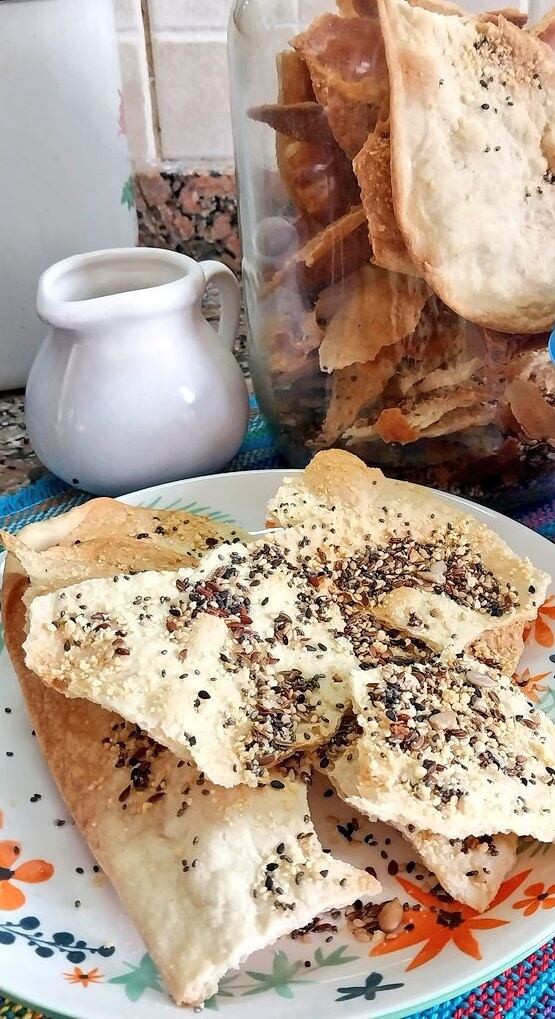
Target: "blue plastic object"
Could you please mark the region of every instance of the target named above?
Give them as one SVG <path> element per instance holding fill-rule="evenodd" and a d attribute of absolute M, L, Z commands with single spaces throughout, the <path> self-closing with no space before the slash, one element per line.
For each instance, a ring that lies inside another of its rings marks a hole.
<path fill-rule="evenodd" d="M 555 326 L 549 338 L 548 345 L 548 351 L 552 362 L 555 362 Z"/>

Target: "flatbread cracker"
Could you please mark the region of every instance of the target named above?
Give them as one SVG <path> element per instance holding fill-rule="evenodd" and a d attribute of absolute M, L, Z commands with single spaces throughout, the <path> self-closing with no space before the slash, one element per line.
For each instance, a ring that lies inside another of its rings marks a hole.
<path fill-rule="evenodd" d="M 529 26 L 529 32 L 548 45 L 550 49 L 555 50 L 555 6 L 544 15 L 540 21 L 533 25 Z"/>
<path fill-rule="evenodd" d="M 138 724 L 154 739 L 195 764 L 213 782 L 228 787 L 243 783 L 255 786 L 270 765 L 298 751 L 323 742 L 336 730 L 349 699 L 349 679 L 353 661 L 345 641 L 333 633 L 342 629 L 342 618 L 336 605 L 309 608 L 315 596 L 312 573 L 296 564 L 300 553 L 299 538 L 285 533 L 276 535 L 271 545 L 264 538 L 249 545 L 224 545 L 214 551 L 197 571 L 153 572 L 89 580 L 34 599 L 29 606 L 29 634 L 24 647 L 27 665 L 48 685 L 71 697 L 84 697 Z M 214 732 L 219 732 L 218 753 L 214 754 Z"/>
<path fill-rule="evenodd" d="M 349 802 L 370 816 L 403 829 L 428 832 L 455 840 L 492 833 L 530 835 L 549 843 L 555 838 L 555 726 L 548 717 L 531 705 L 511 680 L 463 658 L 449 663 L 438 658 L 424 662 L 383 666 L 353 675 L 355 715 L 360 734 L 355 737 L 356 769 L 346 753 L 334 761 L 326 750 L 321 753 L 318 766 L 349 792 Z"/>
<path fill-rule="evenodd" d="M 278 168 L 287 192 L 301 215 L 306 220 L 327 225 L 330 220 L 340 216 L 359 201 L 358 186 L 350 163 L 330 135 L 329 126 L 323 135 L 312 139 L 293 137 L 278 133 L 276 140 L 276 154 Z M 306 109 L 308 104 L 315 105 L 315 98 L 308 68 L 300 54 L 291 50 L 280 52 L 277 59 L 278 85 L 278 107 L 274 107 L 275 115 L 291 119 L 290 114 L 291 107 Z M 323 123 L 322 116 L 318 114 L 321 131 Z M 315 127 L 315 122 L 310 117 L 310 123 Z M 279 113 L 279 109 L 290 112 Z"/>
<path fill-rule="evenodd" d="M 316 320 L 314 312 L 306 312 L 300 316 L 277 315 L 266 321 L 264 332 L 264 347 L 270 371 L 274 377 L 282 377 L 290 380 L 302 378 L 313 373 L 318 374 L 318 364 L 316 354 L 323 337 L 323 333 Z"/>
<path fill-rule="evenodd" d="M 128 506 L 114 500 L 99 497 L 53 521 L 47 539 L 54 542 L 59 535 L 58 543 L 45 548 L 27 545 L 23 534 L 16 536 L 1 531 L 1 538 L 8 551 L 16 555 L 33 586 L 33 592 L 51 590 L 85 579 L 122 571 L 137 572 L 145 568 L 145 563 L 156 569 L 176 569 L 180 566 L 195 564 L 216 545 L 224 541 L 244 540 L 246 533 L 236 526 L 216 523 L 207 518 L 178 511 L 164 510 L 160 511 Z"/>
<path fill-rule="evenodd" d="M 378 399 L 395 372 L 404 352 L 402 344 L 398 343 L 381 349 L 374 360 L 361 364 L 355 364 L 333 372 L 330 397 L 325 419 L 315 445 L 331 446 L 356 420 L 365 407 L 370 407 Z"/>
<path fill-rule="evenodd" d="M 315 97 L 308 67 L 300 54 L 289 49 L 280 52 L 277 57 L 278 91 L 278 102 L 282 105 L 288 105 L 315 101 Z"/>
<path fill-rule="evenodd" d="M 340 15 L 346 17 L 353 17 L 357 16 L 364 17 L 377 17 L 377 5 L 376 0 L 336 0 L 336 4 Z"/>
<path fill-rule="evenodd" d="M 518 837 L 513 834 L 450 839 L 444 835 L 418 830 L 412 826 L 399 829 L 406 840 L 410 842 L 429 871 L 436 876 L 444 889 L 456 900 L 480 912 L 486 910 L 503 881 L 513 868 L 516 861 Z M 377 820 L 365 800 L 360 795 L 360 775 L 363 770 L 364 741 L 354 720 L 347 720 L 330 745 L 313 755 L 315 764 L 332 782 L 340 797 L 372 820 Z"/>
<path fill-rule="evenodd" d="M 550 186 L 555 170 L 551 145 L 555 91 L 555 68 L 547 46 L 498 15 L 493 21 L 446 16 L 410 6 L 405 0 L 379 0 L 380 19 L 386 47 L 390 81 L 392 168 L 395 215 L 408 249 L 419 270 L 442 300 L 465 318 L 491 328 L 514 333 L 537 333 L 550 327 L 555 319 L 555 239 L 551 226 L 555 213 L 555 190 Z"/>
<path fill-rule="evenodd" d="M 370 240 L 373 254 L 373 263 L 392 272 L 418 276 L 420 274 L 407 250 L 404 239 L 399 229 L 395 216 L 391 183 L 390 140 L 390 124 L 388 118 L 384 120 L 380 119 L 353 161 L 353 167 L 360 187 L 363 204 L 368 222 Z"/>
<path fill-rule="evenodd" d="M 368 468 L 356 457 L 339 449 L 318 453 L 301 476 L 285 479 L 268 509 L 268 517 L 275 525 L 300 527 L 308 520 L 320 527 L 319 538 L 322 549 L 331 540 L 342 549 L 343 558 L 351 554 L 359 572 L 351 583 L 348 568 L 337 584 L 354 596 L 358 590 L 373 614 L 389 626 L 423 640 L 431 647 L 456 653 L 488 631 L 534 619 L 546 593 L 549 577 L 525 559 L 521 559 L 489 528 L 421 487 L 385 478 L 380 470 Z M 397 566 L 402 569 L 403 585 L 394 579 Z"/>
<path fill-rule="evenodd" d="M 434 835 L 428 832 L 404 832 L 404 836 L 414 847 L 425 865 L 438 879 L 443 888 L 457 901 L 467 905 L 478 912 L 484 912 L 494 899 L 501 885 L 514 868 L 517 858 L 518 836 L 511 834 L 475 837 L 471 836 L 464 840 L 449 840 L 440 835 Z"/>
<path fill-rule="evenodd" d="M 305 141 L 335 147 L 336 141 L 330 130 L 325 112 L 318 102 L 306 101 L 288 105 L 276 104 L 267 104 L 249 109 L 248 116 L 252 120 L 269 125 L 276 131 L 300 141 Z"/>
<path fill-rule="evenodd" d="M 308 67 L 316 97 L 325 110 L 332 131 L 341 147 L 352 159 L 362 146 L 375 123 L 381 101 L 387 96 L 388 84 L 383 44 L 378 19 L 374 17 L 342 17 L 331 14 L 322 14 L 302 33 L 292 40 L 292 45 L 300 52 Z"/>
<path fill-rule="evenodd" d="M 555 406 L 537 383 L 529 379 L 517 378 L 510 382 L 505 393 L 507 401 L 514 416 L 528 438 L 535 440 L 555 440 Z"/>
<path fill-rule="evenodd" d="M 289 288 L 297 289 L 304 294 L 317 296 L 323 288 L 343 279 L 370 260 L 371 254 L 365 215 L 362 206 L 356 206 L 340 218 L 331 223 L 308 241 L 271 279 L 266 286 L 269 294 Z"/>
<path fill-rule="evenodd" d="M 226 790 L 209 785 L 196 771 L 123 720 L 87 701 L 68 699 L 42 684 L 25 666 L 23 659 L 26 579 L 12 554 L 8 558 L 1 601 L 6 641 L 43 752 L 62 795 L 90 847 L 136 925 L 171 994 L 179 1004 L 198 1005 L 216 991 L 219 979 L 251 953 L 329 908 L 344 906 L 357 896 L 379 892 L 379 885 L 368 876 L 323 854 L 309 818 L 305 790 L 300 780 L 276 772 L 269 778 L 280 786 Z M 84 515 L 91 503 L 61 517 L 30 526 L 21 532 L 22 546 L 52 552 L 51 541 L 72 549 L 76 533 L 89 545 L 103 536 L 92 528 L 89 533 Z M 276 859 L 284 903 L 295 904 L 295 909 L 277 907 L 277 893 L 264 887 L 267 861 Z M 156 564 L 154 547 L 146 544 L 144 566 Z M 35 573 L 37 586 L 50 584 L 52 575 Z M 108 505 L 104 505 L 105 536 L 111 532 Z M 280 844 L 293 865 L 286 864 L 275 851 Z M 132 509 L 128 520 L 136 513 L 140 524 L 142 511 Z M 209 523 L 197 517 L 200 530 Z M 111 503 L 117 516 L 119 503 Z M 193 554 L 194 537 L 187 554 Z M 114 548 L 116 562 L 121 554 Z"/>
<path fill-rule="evenodd" d="M 360 200 L 358 185 L 349 160 L 337 146 L 332 147 L 325 143 L 301 141 L 278 134 L 276 144 L 277 161 L 282 180 L 294 204 L 301 215 L 322 225 L 327 225 L 347 212 L 349 208 Z"/>
<path fill-rule="evenodd" d="M 488 393 L 484 387 L 477 383 L 468 383 L 463 386 L 454 386 L 448 389 L 435 391 L 407 401 L 397 407 L 385 409 L 378 418 L 374 426 L 366 431 L 364 437 L 378 435 L 386 442 L 411 443 L 434 432 L 439 435 L 455 431 L 446 420 L 447 415 L 466 409 L 468 413 L 461 417 L 468 422 L 475 422 L 491 421 L 495 417 L 496 404 L 488 399 Z M 352 438 L 362 438 L 361 434 L 352 432 Z M 485 407 L 485 414 L 481 413 Z"/>
<path fill-rule="evenodd" d="M 467 648 L 468 655 L 482 662 L 486 665 L 501 672 L 505 675 L 513 676 L 524 649 L 524 628 L 522 624 L 517 622 L 486 633 Z"/>
<path fill-rule="evenodd" d="M 415 329 L 424 305 L 430 296 L 430 290 L 423 281 L 399 274 L 390 273 L 367 264 L 338 284 L 333 294 L 323 294 L 320 298 L 316 310 L 317 317 L 326 316 L 325 308 L 337 307 L 326 329 L 323 341 L 320 347 L 320 364 L 323 371 L 329 372 L 357 363 L 363 364 L 374 359 L 381 349 L 397 342 L 412 333 Z"/>

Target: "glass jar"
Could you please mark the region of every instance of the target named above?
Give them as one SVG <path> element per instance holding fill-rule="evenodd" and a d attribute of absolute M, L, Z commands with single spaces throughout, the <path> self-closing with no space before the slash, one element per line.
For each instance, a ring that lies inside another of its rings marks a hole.
<path fill-rule="evenodd" d="M 392 475 L 480 496 L 481 487 L 534 479 L 550 484 L 555 436 L 555 370 L 546 348 L 551 324 L 549 304 L 531 321 L 521 310 L 540 283 L 517 270 L 512 288 L 510 262 L 503 272 L 504 287 L 484 280 L 485 267 L 496 250 L 475 212 L 474 190 L 464 191 L 464 179 L 442 186 L 449 175 L 441 170 L 443 79 L 433 79 L 438 95 L 430 108 L 418 69 L 413 73 L 413 115 L 400 112 L 387 68 L 396 62 L 390 43 L 384 52 L 382 9 L 378 18 L 375 0 L 236 0 L 231 15 L 229 43 L 233 116 L 243 252 L 243 272 L 252 378 L 261 409 L 274 426 L 280 449 L 294 466 L 303 466 L 317 450 L 334 446 L 347 449 Z M 485 60 L 479 102 L 455 124 L 464 151 L 486 189 L 498 171 L 497 125 L 491 108 L 504 82 L 487 73 L 490 38 L 523 31 L 523 16 L 505 11 L 510 27 L 495 14 L 484 18 Z M 546 203 L 539 213 L 530 205 L 528 241 L 533 256 L 542 248 L 541 215 L 547 216 L 553 233 L 554 168 L 548 165 L 529 202 Z M 447 22 L 458 16 L 445 0 L 412 0 L 403 7 Z M 397 169 L 403 162 L 412 172 L 412 192 L 423 199 L 407 203 L 398 174 L 392 187 L 391 164 Z M 502 100 L 519 111 L 536 97 L 506 95 Z M 553 20 L 548 18 L 540 36 L 555 46 Z M 423 255 L 418 230 L 433 249 L 431 266 Z M 403 30 L 391 14 L 389 31 Z M 468 201 L 468 233 L 461 203 Z M 420 136 L 410 149 L 412 125 Z M 494 227 L 503 236 L 503 216 Z M 544 42 L 539 68 L 549 50 Z M 459 277 L 452 270 L 462 258 Z M 396 0 L 384 0 L 393 12 Z M 476 156 L 477 130 L 481 148 Z"/>

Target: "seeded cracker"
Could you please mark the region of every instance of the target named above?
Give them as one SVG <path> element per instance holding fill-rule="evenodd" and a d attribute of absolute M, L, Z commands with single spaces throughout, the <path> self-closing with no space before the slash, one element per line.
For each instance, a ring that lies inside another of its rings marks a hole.
<path fill-rule="evenodd" d="M 412 259 L 441 300 L 464 317 L 498 331 L 535 333 L 550 328 L 555 318 L 555 237 L 551 227 L 555 213 L 553 125 L 555 121 L 555 66 L 548 46 L 499 15 L 489 19 L 442 15 L 414 7 L 404 0 L 380 0 L 379 9 L 390 79 L 392 181 L 396 219 Z"/>
<path fill-rule="evenodd" d="M 304 784 L 292 774 L 271 773 L 261 789 L 217 790 L 192 766 L 177 758 L 131 724 L 85 700 L 68 699 L 41 683 L 24 665 L 22 650 L 25 611 L 22 596 L 27 583 L 13 556 L 9 556 L 2 595 L 6 641 L 45 757 L 73 816 L 138 929 L 170 992 L 179 1004 L 198 1005 L 216 991 L 218 979 L 250 953 L 307 922 L 327 908 L 344 906 L 358 896 L 378 894 L 380 886 L 369 876 L 323 854 L 309 818 Z M 60 518 L 25 528 L 19 547 L 46 553 L 34 562 L 36 584 L 40 587 L 52 582 L 46 555 L 52 539 L 71 549 L 77 532 L 90 552 L 100 535 L 87 527 L 86 512 L 92 503 Z M 105 534 L 110 535 L 110 511 L 113 507 L 115 530 L 119 504 L 102 500 Z M 143 568 L 157 564 L 154 545 L 144 542 Z M 198 533 L 217 527 L 197 517 Z M 142 523 L 141 511 L 129 510 L 129 522 Z M 114 546 L 111 568 L 121 561 L 121 548 Z M 163 525 L 174 514 L 160 513 Z M 193 536 L 187 554 L 195 553 Z"/>
<path fill-rule="evenodd" d="M 296 751 L 324 742 L 336 730 L 348 700 L 348 682 L 354 662 L 346 641 L 339 636 L 343 625 L 338 608 L 325 595 L 316 603 L 312 562 L 298 562 L 299 540 L 293 533 L 270 544 L 263 539 L 248 545 L 228 545 L 214 551 L 197 571 L 151 572 L 93 580 L 32 600 L 29 611 L 29 635 L 25 644 L 26 662 L 46 683 L 72 697 L 85 697 L 134 721 L 161 743 L 196 763 L 211 780 L 227 787 L 245 782 L 254 786 L 266 767 Z M 214 755 L 214 732 L 218 732 L 218 753 Z"/>
<path fill-rule="evenodd" d="M 16 536 L 3 531 L 1 537 L 6 549 L 16 555 L 33 586 L 27 597 L 81 580 L 109 575 L 121 569 L 136 572 L 145 568 L 145 563 L 156 569 L 176 569 L 180 566 L 194 564 L 217 545 L 224 541 L 242 540 L 247 534 L 234 525 L 216 524 L 207 518 L 178 511 L 159 511 L 129 506 L 110 499 L 99 497 L 51 522 L 52 540 L 59 542 L 47 548 L 27 544 L 23 532 Z"/>
<path fill-rule="evenodd" d="M 380 470 L 370 469 L 349 453 L 333 450 L 317 454 L 302 476 L 286 479 L 269 505 L 268 520 L 281 526 L 300 525 L 309 517 L 321 528 L 321 537 L 341 547 L 341 564 L 335 583 L 354 600 L 369 607 L 371 614 L 393 628 L 419 638 L 435 650 L 457 652 L 489 630 L 534 620 L 546 593 L 549 577 L 513 553 L 499 537 L 482 524 L 418 486 L 385 478 Z"/>
<path fill-rule="evenodd" d="M 354 783 L 348 759 L 330 764 L 330 778 L 338 768 L 338 785 L 351 790 L 349 800 L 366 814 L 398 827 L 431 832 L 454 840 L 494 833 L 532 835 L 545 843 L 555 841 L 555 726 L 544 713 L 533 708 L 511 680 L 463 658 L 448 664 L 439 659 L 400 665 L 385 665 L 353 676 L 356 721 L 361 731 L 356 743 L 358 759 Z"/>
<path fill-rule="evenodd" d="M 455 899 L 481 912 L 485 910 L 495 896 L 502 882 L 512 869 L 516 859 L 517 836 L 511 834 L 451 839 L 443 835 L 420 831 L 413 826 L 399 828 L 405 839 L 411 842 L 428 870 L 437 877 L 443 888 Z M 359 783 L 364 742 L 361 738 L 361 731 L 354 719 L 347 719 L 329 745 L 313 755 L 314 763 L 333 783 L 340 797 L 375 821 L 368 804 L 360 795 Z"/>
<path fill-rule="evenodd" d="M 516 862 L 518 838 L 512 834 L 476 837 L 472 836 L 464 840 L 449 840 L 440 835 L 421 832 L 408 833 L 404 831 L 404 835 L 414 846 L 425 865 L 438 879 L 443 888 L 457 901 L 463 903 L 480 912 L 485 911 L 495 897 L 502 883 L 511 872 Z"/>

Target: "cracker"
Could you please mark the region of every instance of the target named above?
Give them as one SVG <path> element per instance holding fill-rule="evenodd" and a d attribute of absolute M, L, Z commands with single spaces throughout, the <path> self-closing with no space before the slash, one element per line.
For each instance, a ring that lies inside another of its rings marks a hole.
<path fill-rule="evenodd" d="M 24 645 L 27 665 L 48 685 L 71 697 L 84 697 L 135 722 L 153 738 L 201 769 L 210 780 L 227 787 L 243 783 L 255 786 L 270 764 L 325 740 L 336 730 L 349 699 L 348 682 L 353 661 L 347 643 L 333 633 L 342 630 L 341 614 L 336 606 L 307 611 L 315 595 L 313 579 L 306 567 L 297 567 L 297 556 L 303 561 L 295 534 L 282 533 L 269 545 L 264 538 L 249 545 L 224 545 L 212 552 L 198 571 L 152 572 L 89 580 L 34 599 L 29 606 L 29 635 Z M 214 754 L 214 732 L 218 732 L 218 753 Z"/>
<path fill-rule="evenodd" d="M 353 17 L 357 16 L 364 17 L 377 17 L 377 4 L 376 0 L 336 0 L 336 5 L 341 16 L 348 17 Z"/>
<path fill-rule="evenodd" d="M 413 332 L 419 320 L 422 309 L 430 296 L 429 287 L 422 281 L 399 274 L 393 274 L 374 266 L 366 265 L 337 285 L 333 293 L 325 293 L 320 297 L 316 310 L 318 319 L 331 315 L 320 349 L 320 364 L 323 371 L 328 372 L 354 364 L 373 361 L 381 349 L 397 342 Z"/>
<path fill-rule="evenodd" d="M 555 50 L 555 8 L 551 8 L 542 18 L 540 21 L 533 25 L 529 26 L 529 31 L 553 50 Z"/>
<path fill-rule="evenodd" d="M 336 143 L 331 133 L 325 111 L 317 102 L 307 101 L 288 105 L 270 104 L 263 105 L 249 109 L 248 116 L 252 120 L 269 125 L 277 132 L 299 140 L 334 147 Z"/>
<path fill-rule="evenodd" d="M 234 525 L 221 524 L 204 517 L 179 511 L 155 510 L 129 506 L 111 499 L 98 498 L 67 513 L 47 531 L 51 544 L 46 548 L 26 544 L 24 535 L 15 536 L 1 531 L 1 538 L 8 551 L 16 555 L 36 591 L 51 590 L 84 579 L 103 576 L 123 570 L 137 572 L 145 568 L 145 563 L 156 569 L 176 569 L 180 566 L 196 564 L 212 547 L 226 540 L 245 539 L 246 533 Z M 59 533 L 60 539 L 56 545 L 52 543 Z"/>
<path fill-rule="evenodd" d="M 360 201 L 358 185 L 349 160 L 337 145 L 332 148 L 328 144 L 301 141 L 278 134 L 276 144 L 277 161 L 282 180 L 293 203 L 301 215 L 307 219 L 326 226 L 332 221 L 342 216 L 354 205 Z"/>
<path fill-rule="evenodd" d="M 404 402 L 401 406 L 386 409 L 382 412 L 368 435 L 353 434 L 353 439 L 377 435 L 386 442 L 410 443 L 433 433 L 439 435 L 458 430 L 450 425 L 456 418 L 445 421 L 448 414 L 457 414 L 461 411 L 467 411 L 462 416 L 462 420 L 469 422 L 483 423 L 484 416 L 489 420 L 494 420 L 496 405 L 487 399 L 488 394 L 485 388 L 478 383 L 472 383 L 436 391 Z M 443 432 L 441 424 L 442 420 L 446 426 Z"/>
<path fill-rule="evenodd" d="M 550 843 L 555 838 L 555 726 L 546 715 L 532 707 L 511 680 L 463 658 L 450 663 L 438 659 L 406 665 L 385 665 L 353 676 L 356 721 L 361 733 L 356 739 L 356 775 L 348 774 L 351 802 L 365 813 L 402 829 L 424 831 L 456 840 L 495 833 L 529 835 Z M 341 757 L 337 764 L 326 750 L 318 763 L 333 779 L 337 767 L 339 785 L 346 786 Z"/>
<path fill-rule="evenodd" d="M 371 254 L 364 210 L 357 205 L 339 219 L 331 223 L 308 241 L 270 280 L 267 287 L 269 293 L 291 288 L 298 289 L 303 293 L 317 295 L 323 288 L 343 279 L 362 265 L 370 261 Z"/>
<path fill-rule="evenodd" d="M 314 101 L 315 97 L 308 67 L 300 54 L 289 49 L 279 53 L 277 57 L 278 90 L 278 100 L 281 105 L 289 105 Z"/>
<path fill-rule="evenodd" d="M 406 826 L 399 829 L 406 840 L 410 842 L 429 871 L 436 876 L 444 889 L 456 900 L 480 912 L 486 909 L 495 896 L 502 882 L 512 869 L 516 861 L 517 836 L 513 834 L 499 835 L 470 836 L 465 839 L 450 839 L 443 835 L 417 829 L 412 825 L 410 831 Z M 317 768 L 323 757 L 326 766 L 320 768 L 332 782 L 341 798 L 372 820 L 377 820 L 369 805 L 361 795 L 360 776 L 364 769 L 363 760 L 365 744 L 359 727 L 352 721 L 347 720 L 330 745 L 313 756 Z"/>
<path fill-rule="evenodd" d="M 555 191 L 550 184 L 555 168 L 550 154 L 555 94 L 555 66 L 545 45 L 501 16 L 492 21 L 446 16 L 410 6 L 405 0 L 380 0 L 380 20 L 386 46 L 391 92 L 391 130 L 393 190 L 396 219 L 414 262 L 443 302 L 466 318 L 490 328 L 515 333 L 535 333 L 549 328 L 555 319 L 555 237 L 550 227 L 555 214 Z"/>
<path fill-rule="evenodd" d="M 379 885 L 367 874 L 324 855 L 309 816 L 304 783 L 291 772 L 271 774 L 258 788 L 224 789 L 210 785 L 199 773 L 122 719 L 85 700 L 68 699 L 42 684 L 25 666 L 23 656 L 26 581 L 13 555 L 8 556 L 2 595 L 2 610 L 7 644 L 43 754 L 67 804 L 89 846 L 131 916 L 171 994 L 179 1004 L 198 1005 L 216 992 L 219 979 L 251 953 L 332 907 L 340 908 L 359 896 L 379 892 Z M 61 517 L 28 527 L 21 534 L 21 548 L 53 552 L 55 541 L 71 550 L 77 533 L 89 550 L 102 535 L 85 520 L 90 503 Z M 268 861 L 276 861 L 283 902 L 296 908 L 277 908 L 277 891 L 265 887 Z M 157 564 L 155 547 L 146 543 L 143 568 Z M 43 574 L 35 572 L 35 582 L 45 587 L 52 579 L 45 557 Z M 104 499 L 105 534 L 110 535 L 110 511 Z M 136 513 L 138 525 L 144 523 L 143 511 L 129 508 L 129 522 Z M 183 545 L 184 557 L 195 554 L 193 532 L 191 546 Z M 120 504 L 111 501 L 115 524 Z M 197 518 L 200 532 L 211 523 Z M 93 555 L 88 567 L 97 568 Z"/>
<path fill-rule="evenodd" d="M 486 632 L 476 641 L 467 648 L 469 656 L 475 658 L 492 668 L 497 669 L 506 675 L 513 676 L 522 654 L 524 647 L 524 626 L 518 622 L 490 632 Z"/>
<path fill-rule="evenodd" d="M 380 396 L 395 372 L 404 351 L 402 344 L 398 343 L 381 350 L 374 360 L 361 364 L 353 364 L 348 367 L 334 371 L 332 377 L 330 398 L 321 432 L 316 441 L 316 445 L 331 446 L 339 436 L 354 423 L 364 409 L 370 407 Z"/>
<path fill-rule="evenodd" d="M 318 371 L 316 354 L 322 339 L 323 333 L 316 320 L 314 312 L 307 312 L 299 318 L 285 315 L 277 315 L 266 322 L 264 334 L 264 348 L 271 373 L 275 376 L 282 376 L 289 380 L 302 378 Z"/>
<path fill-rule="evenodd" d="M 509 406 L 518 423 L 528 438 L 535 440 L 555 440 L 555 406 L 543 392 L 537 383 L 530 380 L 517 378 L 510 382 L 506 390 L 506 397 Z"/>
<path fill-rule="evenodd" d="M 354 170 L 360 187 L 363 204 L 368 222 L 370 240 L 373 254 L 372 259 L 376 265 L 396 273 L 404 273 L 410 275 L 420 275 L 407 250 L 404 239 L 399 229 L 395 216 L 391 183 L 390 146 L 390 126 L 388 117 L 384 120 L 379 120 L 374 129 L 369 135 L 353 162 Z"/>
<path fill-rule="evenodd" d="M 409 833 L 405 830 L 402 834 L 414 847 L 425 865 L 438 879 L 443 888 L 456 900 L 479 912 L 487 910 L 497 894 L 501 885 L 514 868 L 517 858 L 518 837 L 514 834 L 473 836 L 463 840 L 452 840 L 426 832 L 416 832 Z"/>
<path fill-rule="evenodd" d="M 292 40 L 292 45 L 300 52 L 308 67 L 316 97 L 325 110 L 332 131 L 342 149 L 351 159 L 358 152 L 375 124 L 380 103 L 387 96 L 388 84 L 383 44 L 378 19 L 374 17 L 341 17 L 331 14 L 322 14 L 302 33 Z"/>
<path fill-rule="evenodd" d="M 330 220 L 340 216 L 360 200 L 356 179 L 349 161 L 330 136 L 329 127 L 325 128 L 323 123 L 327 121 L 325 113 L 308 118 L 312 128 L 317 127 L 324 135 L 311 139 L 292 137 L 278 133 L 276 141 L 276 153 L 278 169 L 288 193 L 301 215 L 311 223 L 315 221 L 327 225 Z M 307 118 L 306 111 L 308 103 L 311 109 L 316 105 L 314 93 L 307 65 L 300 54 L 290 50 L 279 53 L 277 60 L 279 109 L 290 112 L 280 114 L 277 107 L 272 107 L 274 116 L 291 121 L 291 106 L 297 110 L 297 134 L 300 133 L 298 108 L 302 106 L 306 133 Z"/>
<path fill-rule="evenodd" d="M 421 487 L 385 478 L 380 470 L 367 468 L 356 456 L 337 449 L 316 454 L 302 476 L 286 479 L 269 505 L 268 518 L 277 525 L 301 527 L 306 520 L 319 525 L 319 543 L 324 547 L 331 527 L 334 542 L 356 562 L 356 580 L 348 581 L 348 568 L 338 583 L 353 598 L 361 597 L 375 618 L 440 650 L 459 651 L 488 631 L 534 619 L 546 593 L 549 577 L 513 552 L 492 530 Z M 395 572 L 397 564 L 403 575 L 402 586 Z"/>

